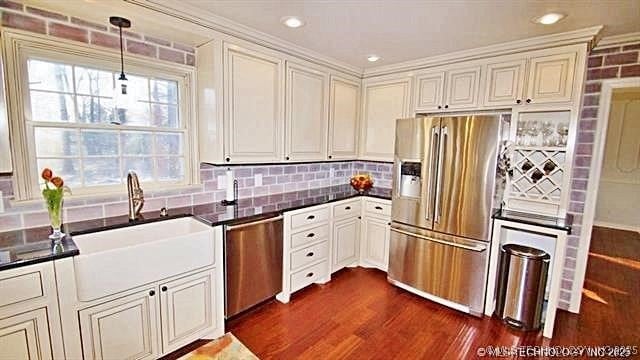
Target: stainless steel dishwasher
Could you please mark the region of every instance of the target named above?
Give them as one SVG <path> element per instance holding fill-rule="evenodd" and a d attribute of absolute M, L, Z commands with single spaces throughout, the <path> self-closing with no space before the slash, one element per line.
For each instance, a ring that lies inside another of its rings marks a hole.
<path fill-rule="evenodd" d="M 283 224 L 282 216 L 276 216 L 236 225 L 226 226 L 225 243 L 225 317 L 229 318 L 251 307 L 276 295 L 282 290 Z"/>

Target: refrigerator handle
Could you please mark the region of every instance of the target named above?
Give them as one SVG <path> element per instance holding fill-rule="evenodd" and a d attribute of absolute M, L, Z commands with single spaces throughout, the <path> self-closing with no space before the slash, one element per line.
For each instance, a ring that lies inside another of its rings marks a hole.
<path fill-rule="evenodd" d="M 441 215 L 441 186 L 443 179 L 443 162 L 445 158 L 446 143 L 448 136 L 447 126 L 443 126 L 441 130 L 441 140 L 439 145 L 438 168 L 438 178 L 436 184 L 435 204 L 434 215 L 434 219 L 435 223 L 439 223 Z"/>
<path fill-rule="evenodd" d="M 426 195 L 425 199 L 427 204 L 431 203 L 433 187 L 433 183 L 435 175 L 435 171 L 437 171 L 436 165 L 434 161 L 434 155 L 438 150 L 439 134 L 439 126 L 433 126 L 431 129 L 431 143 L 429 144 L 428 163 L 429 168 L 426 172 L 428 177 L 428 181 L 426 185 Z M 431 205 L 427 209 L 426 219 L 431 219 L 431 213 L 430 215 Z"/>

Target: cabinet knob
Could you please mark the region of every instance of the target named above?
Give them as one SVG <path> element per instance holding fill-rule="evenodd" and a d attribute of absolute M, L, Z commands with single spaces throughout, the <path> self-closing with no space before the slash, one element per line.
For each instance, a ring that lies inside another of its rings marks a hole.
<path fill-rule="evenodd" d="M 290 160 L 290 158 L 291 157 L 287 156 L 286 155 L 285 160 Z"/>
<path fill-rule="evenodd" d="M 154 296 L 155 295 L 155 291 L 154 290 L 150 290 L 149 292 L 149 296 Z"/>
<path fill-rule="evenodd" d="M 442 109 L 442 106 L 440 105 L 437 106 L 438 109 Z"/>
<path fill-rule="evenodd" d="M 331 159 L 332 159 L 332 155 L 329 155 L 328 158 Z"/>
<path fill-rule="evenodd" d="M 386 224 L 390 226 L 391 224 L 391 222 L 389 222 Z"/>
<path fill-rule="evenodd" d="M 449 108 L 449 105 L 445 105 L 445 109 Z"/>
<path fill-rule="evenodd" d="M 526 103 L 531 103 L 532 100 L 530 99 L 526 99 Z"/>
<path fill-rule="evenodd" d="M 311 257 L 314 256 L 314 252 L 310 252 L 306 254 L 307 257 Z"/>
<path fill-rule="evenodd" d="M 167 286 L 162 286 L 161 289 L 162 292 L 166 292 L 168 290 Z"/>
<path fill-rule="evenodd" d="M 226 157 L 225 160 L 226 162 L 230 162 L 230 157 Z"/>
<path fill-rule="evenodd" d="M 312 272 L 308 273 L 307 272 L 306 277 L 311 277 L 315 274 Z"/>
<path fill-rule="evenodd" d="M 517 104 L 521 104 L 522 101 L 519 99 L 517 100 L 516 101 Z"/>
<path fill-rule="evenodd" d="M 358 216 L 358 219 L 362 219 L 362 217 L 360 216 Z"/>

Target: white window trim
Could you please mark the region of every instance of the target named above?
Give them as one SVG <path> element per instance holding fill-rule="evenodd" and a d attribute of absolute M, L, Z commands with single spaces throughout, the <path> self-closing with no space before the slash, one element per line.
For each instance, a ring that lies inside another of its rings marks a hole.
<path fill-rule="evenodd" d="M 116 71 L 120 70 L 120 52 L 113 50 L 23 31 L 3 29 L 1 33 L 5 75 L 7 90 L 7 102 L 11 147 L 14 171 L 13 176 L 15 200 L 19 201 L 36 199 L 40 197 L 38 188 L 34 184 L 38 183 L 39 171 L 35 162 L 35 154 L 30 154 L 30 150 L 35 148 L 31 142 L 34 140 L 26 120 L 30 118 L 29 98 L 27 66 L 27 58 L 39 58 L 51 61 L 59 61 Z M 187 66 L 125 53 L 125 71 L 145 76 L 160 77 L 170 80 L 177 80 L 179 84 L 179 115 L 185 130 L 184 148 L 185 164 L 185 179 L 181 182 L 167 182 L 148 184 L 144 189 L 154 190 L 180 188 L 199 183 L 199 167 L 195 103 L 195 69 Z M 91 193 L 97 195 L 122 194 L 126 185 L 117 186 L 90 188 Z M 77 194 L 87 196 L 86 192 Z"/>

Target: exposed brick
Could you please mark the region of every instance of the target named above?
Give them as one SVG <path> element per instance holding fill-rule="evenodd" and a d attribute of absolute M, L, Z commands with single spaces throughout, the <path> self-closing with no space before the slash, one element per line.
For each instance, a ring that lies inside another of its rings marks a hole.
<path fill-rule="evenodd" d="M 593 143 L 594 141 L 594 132 L 588 131 L 580 131 L 578 134 L 578 138 L 577 138 L 579 143 Z"/>
<path fill-rule="evenodd" d="M 133 38 L 142 40 L 143 36 L 139 34 L 128 30 L 123 30 L 122 29 L 123 37 Z M 110 27 L 110 32 L 112 33 L 119 34 L 120 29 L 117 27 Z"/>
<path fill-rule="evenodd" d="M 161 39 L 154 37 L 145 35 L 144 37 L 145 41 L 153 43 L 164 46 L 168 46 L 169 47 L 171 46 L 171 42 L 166 40 Z"/>
<path fill-rule="evenodd" d="M 80 28 L 57 23 L 49 23 L 49 34 L 54 36 L 68 39 L 82 42 L 87 43 L 88 41 L 88 30 Z"/>
<path fill-rule="evenodd" d="M 571 194 L 571 201 L 584 202 L 586 197 L 586 193 L 582 191 L 572 191 Z"/>
<path fill-rule="evenodd" d="M 583 99 L 583 106 L 595 106 L 599 105 L 599 95 L 585 95 Z"/>
<path fill-rule="evenodd" d="M 595 120 L 582 120 L 580 121 L 579 122 L 579 129 L 582 130 L 595 130 L 597 121 Z"/>
<path fill-rule="evenodd" d="M 596 118 L 598 114 L 598 108 L 596 107 L 590 107 L 586 108 L 583 108 L 581 113 L 581 117 L 582 119 L 589 118 Z"/>
<path fill-rule="evenodd" d="M 191 53 L 195 53 L 195 49 L 193 47 L 186 45 L 178 43 L 174 43 L 173 46 L 174 48 L 187 52 Z"/>
<path fill-rule="evenodd" d="M 588 60 L 588 65 L 587 65 L 589 68 L 598 67 L 602 66 L 603 62 L 603 56 L 597 56 L 593 57 L 589 57 Z"/>
<path fill-rule="evenodd" d="M 195 66 L 195 56 L 191 54 L 187 53 L 186 56 L 186 64 L 191 66 Z"/>
<path fill-rule="evenodd" d="M 591 51 L 590 55 L 603 54 L 605 54 L 617 52 L 621 51 L 619 46 L 616 47 L 611 47 L 599 49 L 595 49 Z"/>
<path fill-rule="evenodd" d="M 5 8 L 22 11 L 23 9 L 23 5 L 19 3 L 13 1 L 5 0 L 0 0 L 0 7 Z"/>
<path fill-rule="evenodd" d="M 640 50 L 640 43 L 636 43 L 638 44 L 633 44 L 624 46 L 622 50 L 624 51 L 633 50 Z"/>
<path fill-rule="evenodd" d="M 587 76 L 587 80 L 606 79 L 612 78 L 616 78 L 618 74 L 618 68 L 620 67 L 614 66 L 613 67 L 597 68 L 592 69 L 588 70 Z"/>
<path fill-rule="evenodd" d="M 601 90 L 601 86 L 602 86 L 601 82 L 594 82 L 590 83 L 587 83 L 585 87 L 585 94 L 592 93 L 599 93 Z"/>
<path fill-rule="evenodd" d="M 588 179 L 589 171 L 589 169 L 585 168 L 574 168 L 573 170 L 573 174 L 572 174 L 574 179 Z"/>
<path fill-rule="evenodd" d="M 103 31 L 107 31 L 107 26 L 92 22 L 81 19 L 75 17 L 71 17 L 71 22 L 77 25 Z"/>
<path fill-rule="evenodd" d="M 571 189 L 578 190 L 583 190 L 583 191 L 587 189 L 588 182 L 589 181 L 580 179 L 581 180 L 575 179 L 577 180 L 573 180 L 571 184 Z"/>
<path fill-rule="evenodd" d="M 574 236 L 573 236 L 568 239 L 567 244 L 569 246 L 575 247 L 579 247 L 579 238 Z M 567 262 L 570 262 L 568 261 L 575 263 L 575 260 L 573 259 L 566 259 L 569 260 L 565 262 L 565 266 L 568 267 Z M 575 267 L 576 266 L 572 267 L 575 268 Z"/>
<path fill-rule="evenodd" d="M 619 65 L 636 63 L 638 59 L 638 52 L 627 52 L 623 53 L 608 55 L 605 57 L 604 66 L 611 65 Z"/>
<path fill-rule="evenodd" d="M 589 154 L 589 155 L 593 153 L 593 144 L 577 144 L 576 149 L 576 154 L 585 155 L 585 154 Z"/>
<path fill-rule="evenodd" d="M 591 156 L 577 156 L 575 159 L 574 164 L 575 166 L 580 167 L 590 167 L 591 163 Z"/>
<path fill-rule="evenodd" d="M 127 51 L 136 54 L 152 57 L 156 57 L 157 49 L 155 45 L 148 44 L 141 42 L 128 39 L 127 38 L 126 43 L 126 47 Z"/>
<path fill-rule="evenodd" d="M 173 62 L 177 63 L 184 64 L 185 60 L 184 53 L 180 51 L 173 50 L 162 47 L 158 47 L 159 52 L 158 55 L 159 59 Z"/>
<path fill-rule="evenodd" d="M 44 20 L 37 18 L 29 16 L 7 12 L 2 12 L 2 25 L 7 27 L 14 28 L 45 34 L 46 32 L 46 24 Z"/>
<path fill-rule="evenodd" d="M 584 203 L 578 202 L 572 202 L 574 201 L 570 202 L 569 207 L 570 210 L 573 211 L 581 213 L 584 211 Z M 575 257 L 575 256 L 576 255 L 572 256 Z"/>
<path fill-rule="evenodd" d="M 631 77 L 640 76 L 640 64 L 635 64 L 637 65 L 631 65 L 623 66 L 621 69 L 621 77 Z"/>
<path fill-rule="evenodd" d="M 26 11 L 29 13 L 40 16 L 58 20 L 64 20 L 64 21 L 68 20 L 68 17 L 64 15 L 46 10 L 27 6 Z"/>
<path fill-rule="evenodd" d="M 120 48 L 119 38 L 117 36 L 109 35 L 104 33 L 92 31 L 90 35 L 91 40 L 91 44 L 113 48 Z"/>

